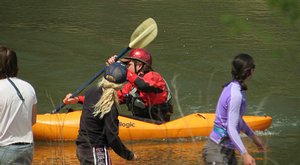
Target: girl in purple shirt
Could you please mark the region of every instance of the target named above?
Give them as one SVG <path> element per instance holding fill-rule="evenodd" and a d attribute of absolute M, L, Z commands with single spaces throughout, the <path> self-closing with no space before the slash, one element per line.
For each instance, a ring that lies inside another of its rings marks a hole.
<path fill-rule="evenodd" d="M 209 140 L 203 149 L 203 157 L 205 164 L 237 164 L 234 150 L 237 149 L 241 155 L 243 159 L 245 165 L 251 165 L 255 164 L 255 160 L 247 151 L 241 139 L 239 134 L 242 130 L 248 137 L 250 137 L 260 150 L 265 150 L 264 144 L 254 133 L 245 122 L 242 117 L 245 113 L 246 109 L 246 101 L 245 92 L 247 89 L 246 81 L 251 77 L 254 71 L 255 66 L 253 58 L 247 54 L 238 54 L 232 62 L 232 71 L 231 71 L 233 79 L 230 83 L 226 84 L 219 98 L 218 103 L 216 109 L 216 117 L 214 123 L 214 128 L 209 136 Z"/>

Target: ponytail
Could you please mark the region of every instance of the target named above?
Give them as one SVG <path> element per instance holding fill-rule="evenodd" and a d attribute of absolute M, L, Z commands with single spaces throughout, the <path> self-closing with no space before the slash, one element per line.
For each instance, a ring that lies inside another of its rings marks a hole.
<path fill-rule="evenodd" d="M 121 109 L 119 105 L 118 96 L 116 90 L 117 90 L 121 89 L 124 84 L 125 83 L 119 84 L 117 84 L 110 82 L 107 80 L 103 78 L 98 85 L 98 86 L 100 90 L 103 89 L 103 93 L 101 97 L 98 101 L 94 106 L 94 110 L 93 114 L 96 118 L 97 115 L 101 120 L 104 116 L 104 115 L 111 111 L 111 107 L 114 105 L 116 105 L 116 107 L 119 111 Z"/>
<path fill-rule="evenodd" d="M 236 56 L 232 62 L 232 68 L 231 72 L 232 76 L 232 79 L 238 81 L 240 85 L 242 90 L 247 90 L 248 88 L 246 83 L 245 82 L 246 79 L 250 76 L 251 76 L 251 69 L 255 68 L 254 61 L 252 57 L 250 55 L 246 54 L 240 54 Z"/>

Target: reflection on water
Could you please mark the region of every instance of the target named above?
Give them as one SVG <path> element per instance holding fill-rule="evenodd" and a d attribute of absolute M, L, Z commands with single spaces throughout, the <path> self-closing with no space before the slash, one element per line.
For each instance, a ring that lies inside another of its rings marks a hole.
<path fill-rule="evenodd" d="M 50 143 L 40 142 L 36 142 L 35 145 L 34 157 L 32 165 L 33 164 L 43 164 L 58 165 L 67 164 L 69 165 L 74 164 L 78 164 L 78 161 L 76 157 L 76 147 L 74 142 L 66 142 L 60 143 L 56 142 Z"/>
<path fill-rule="evenodd" d="M 201 153 L 204 141 L 198 140 L 193 142 L 192 140 L 178 140 L 182 142 L 174 141 L 147 141 L 129 142 L 125 142 L 126 146 L 137 154 L 138 160 L 133 162 L 124 160 L 113 152 L 113 150 L 110 150 L 111 157 L 113 164 L 179 164 L 203 164 L 202 161 Z M 35 147 L 34 164 L 43 164 L 47 163 L 58 164 L 79 164 L 76 156 L 76 146 L 74 142 L 54 142 L 50 143 L 42 142 L 36 142 Z"/>
<path fill-rule="evenodd" d="M 111 157 L 113 164 L 118 165 L 137 164 L 154 165 L 161 164 L 184 165 L 199 165 L 203 164 L 202 155 L 202 149 L 207 139 L 204 139 L 199 137 L 192 139 L 182 139 L 137 141 L 132 142 L 126 141 L 125 144 L 126 146 L 137 154 L 138 160 L 133 162 L 124 160 L 113 152 L 113 150 L 110 150 Z M 76 146 L 74 142 L 36 142 L 35 147 L 35 152 L 33 164 L 51 164 L 55 165 L 66 164 L 64 165 L 79 164 L 76 156 Z M 276 163 L 273 159 L 268 156 L 268 152 L 272 152 L 269 146 L 266 153 L 259 153 L 257 149 L 250 139 L 246 138 L 242 138 L 248 148 L 248 151 L 253 155 L 257 162 L 257 164 L 261 164 Z M 268 141 L 267 136 L 262 137 L 266 142 L 268 146 Z M 238 158 L 241 162 L 239 154 L 237 155 Z M 265 135 L 264 133 L 260 133 L 261 135 Z"/>

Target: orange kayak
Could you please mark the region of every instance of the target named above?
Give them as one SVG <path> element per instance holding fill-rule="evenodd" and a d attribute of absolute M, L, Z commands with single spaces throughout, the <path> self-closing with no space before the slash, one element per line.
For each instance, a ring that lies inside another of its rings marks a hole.
<path fill-rule="evenodd" d="M 128 116 L 119 116 L 119 135 L 122 140 L 132 140 L 155 139 L 178 138 L 182 138 L 198 136 L 208 136 L 211 131 L 212 131 L 215 114 L 213 113 L 194 113 L 165 123 L 159 124 L 136 119 Z M 37 121 L 33 128 L 34 140 L 58 141 L 74 141 L 77 137 L 79 126 L 81 111 L 74 111 L 74 112 L 51 114 L 37 114 Z M 258 130 L 262 131 L 270 127 L 273 119 L 269 116 L 244 116 L 244 119 L 246 122 L 253 130 L 258 131 Z"/>

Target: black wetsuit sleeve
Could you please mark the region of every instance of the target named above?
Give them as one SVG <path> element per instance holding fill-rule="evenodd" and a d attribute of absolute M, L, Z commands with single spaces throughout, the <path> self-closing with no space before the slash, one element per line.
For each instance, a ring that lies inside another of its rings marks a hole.
<path fill-rule="evenodd" d="M 138 77 L 137 77 L 134 82 L 138 89 L 139 90 L 144 92 L 151 93 L 149 92 L 159 93 L 163 92 L 163 90 L 159 88 L 152 86 L 150 86 L 150 84 L 146 82 L 142 79 Z"/>
<path fill-rule="evenodd" d="M 119 129 L 118 113 L 115 107 L 116 106 L 113 106 L 111 111 L 104 116 L 105 124 L 104 130 L 105 132 L 108 144 L 114 151 L 116 153 L 123 158 L 127 160 L 132 160 L 134 156 L 133 152 L 130 151 L 122 142 L 118 135 Z"/>

